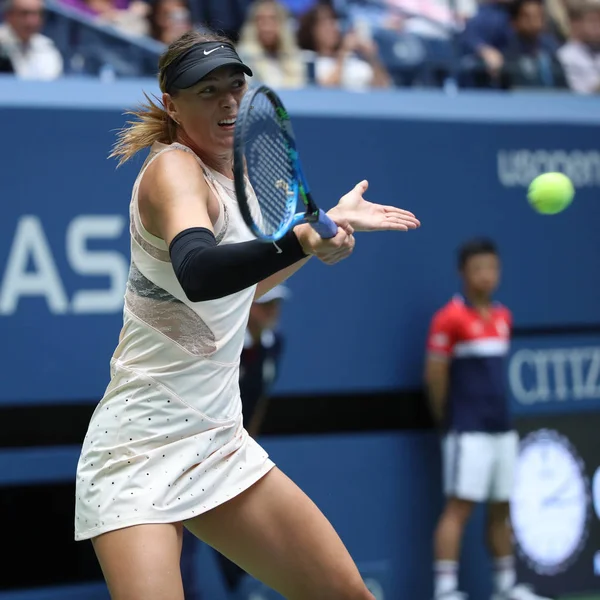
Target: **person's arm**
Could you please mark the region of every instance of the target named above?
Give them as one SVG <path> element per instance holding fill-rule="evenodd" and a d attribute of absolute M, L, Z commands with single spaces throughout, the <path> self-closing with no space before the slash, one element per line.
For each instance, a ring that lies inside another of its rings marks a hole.
<path fill-rule="evenodd" d="M 315 255 L 328 264 L 334 264 L 351 253 L 355 242 L 349 227 L 344 221 L 335 238 L 323 240 L 307 225 L 298 226 L 275 245 L 256 240 L 232 244 L 217 245 L 208 211 L 209 190 L 195 158 L 188 153 L 172 151 L 163 154 L 150 165 L 140 187 L 139 201 L 140 213 L 145 228 L 165 241 L 169 248 L 171 260 L 176 276 L 186 296 L 193 302 L 204 301 L 226 296 L 252 286 L 311 255 Z"/>
<path fill-rule="evenodd" d="M 343 75 L 345 63 L 347 59 L 355 50 L 357 46 L 358 40 L 356 33 L 353 31 L 349 31 L 343 36 L 341 45 L 337 52 L 333 69 L 326 75 L 321 77 L 318 81 L 318 84 L 325 87 L 338 87 L 342 86 L 343 80 Z"/>
<path fill-rule="evenodd" d="M 252 417 L 248 425 L 247 430 L 248 434 L 253 438 L 257 438 L 261 431 L 263 422 L 267 411 L 269 401 L 269 397 L 263 394 L 259 399 L 254 410 Z"/>
<path fill-rule="evenodd" d="M 336 222 L 346 221 L 354 231 L 372 232 L 377 231 L 407 231 L 418 228 L 420 224 L 419 220 L 410 212 L 391 205 L 383 205 L 370 202 L 363 197 L 368 189 L 368 181 L 363 180 L 339 200 L 337 205 L 327 212 L 328 216 Z M 309 260 L 307 258 L 275 274 L 259 284 L 255 297 L 258 298 L 277 285 L 283 282 L 301 268 Z"/>
<path fill-rule="evenodd" d="M 263 390 L 263 393 L 256 405 L 251 419 L 248 425 L 247 430 L 251 437 L 256 438 L 261 432 L 263 423 L 266 416 L 270 398 L 270 389 Z M 284 342 L 280 334 L 276 334 L 275 376 L 271 382 L 271 387 L 276 381 L 280 370 L 279 366 L 283 352 Z"/>
<path fill-rule="evenodd" d="M 376 88 L 383 88 L 390 87 L 391 83 L 391 78 L 387 70 L 379 58 L 379 48 L 373 39 L 366 38 L 358 41 L 357 51 L 370 66 L 373 73 L 371 83 L 371 87 Z"/>
<path fill-rule="evenodd" d="M 369 62 L 373 70 L 372 87 L 377 88 L 387 88 L 391 86 L 391 78 L 387 70 L 377 55 L 369 60 Z"/>
<path fill-rule="evenodd" d="M 565 77 L 570 89 L 581 94 L 591 94 L 600 93 L 600 74 L 591 60 L 575 45 L 568 43 L 558 51 L 557 55 L 562 67 Z"/>
<path fill-rule="evenodd" d="M 427 395 L 433 417 L 438 424 L 442 422 L 445 414 L 447 396 L 449 385 L 450 357 L 454 341 L 453 323 L 450 315 L 444 309 L 436 314 L 432 322 L 429 333 L 427 345 L 427 353 L 425 369 L 425 383 Z"/>
<path fill-rule="evenodd" d="M 449 367 L 449 363 L 447 357 L 435 355 L 427 355 L 425 375 L 427 394 L 432 415 L 437 424 L 442 422 L 445 414 L 447 391 L 448 393 Z"/>
<path fill-rule="evenodd" d="M 508 18 L 497 7 L 479 6 L 478 12 L 467 23 L 462 36 L 462 43 L 466 54 L 478 56 L 482 59 L 490 73 L 498 75 L 504 64 L 504 58 L 502 52 L 506 46 L 507 40 Z"/>
<path fill-rule="evenodd" d="M 259 298 L 278 285 L 284 282 L 295 273 L 303 266 L 307 263 L 310 257 L 305 257 L 300 261 L 274 274 L 260 282 L 257 286 L 255 294 L 255 300 Z"/>

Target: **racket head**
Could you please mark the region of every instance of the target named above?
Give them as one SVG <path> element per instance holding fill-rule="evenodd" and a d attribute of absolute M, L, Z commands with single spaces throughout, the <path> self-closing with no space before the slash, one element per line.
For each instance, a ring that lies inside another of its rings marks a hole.
<path fill-rule="evenodd" d="M 237 199 L 243 219 L 256 237 L 268 242 L 278 240 L 299 220 L 296 213 L 300 190 L 295 139 L 289 116 L 278 95 L 267 86 L 260 86 L 248 91 L 241 101 L 236 120 L 234 135 L 234 180 Z"/>

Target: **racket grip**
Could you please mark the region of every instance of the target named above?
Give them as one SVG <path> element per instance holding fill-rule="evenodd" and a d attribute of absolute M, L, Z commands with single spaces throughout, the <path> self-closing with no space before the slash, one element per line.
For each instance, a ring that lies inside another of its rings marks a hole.
<path fill-rule="evenodd" d="M 337 234 L 338 228 L 337 224 L 330 219 L 324 211 L 319 210 L 318 220 L 311 223 L 311 225 L 315 231 L 319 234 L 321 238 L 326 239 L 333 238 Z"/>

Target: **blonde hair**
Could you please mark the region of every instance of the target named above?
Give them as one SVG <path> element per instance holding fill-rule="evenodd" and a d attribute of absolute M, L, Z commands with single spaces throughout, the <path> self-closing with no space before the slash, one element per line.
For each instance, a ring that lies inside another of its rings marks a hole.
<path fill-rule="evenodd" d="M 168 114 L 161 99 L 157 98 L 153 99 L 144 92 L 146 101 L 141 103 L 139 107 L 124 113 L 136 117 L 135 121 L 127 121 L 125 125 L 117 134 L 117 139 L 108 158 L 118 158 L 118 166 L 122 165 L 140 151 L 150 146 L 155 142 L 170 144 L 176 140 L 178 125 Z M 211 32 L 200 32 L 194 30 L 187 32 L 171 43 L 159 59 L 158 68 L 158 78 L 160 90 L 166 92 L 166 77 L 165 73 L 168 66 L 196 45 L 200 43 L 213 41 L 231 44 L 231 40 Z"/>
<path fill-rule="evenodd" d="M 257 14 L 263 6 L 270 5 L 275 10 L 280 27 L 280 34 L 276 57 L 283 71 L 285 78 L 284 86 L 289 87 L 301 87 L 306 83 L 305 68 L 292 24 L 289 12 L 278 0 L 255 0 L 250 6 L 246 19 L 240 33 L 238 51 L 255 72 L 259 79 L 263 79 L 266 68 L 264 61 L 266 54 L 260 42 L 256 22 Z"/>

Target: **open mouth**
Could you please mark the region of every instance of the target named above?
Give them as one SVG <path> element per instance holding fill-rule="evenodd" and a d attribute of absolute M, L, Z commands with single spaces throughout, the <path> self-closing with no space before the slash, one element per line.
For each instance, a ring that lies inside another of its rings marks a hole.
<path fill-rule="evenodd" d="M 234 128 L 236 122 L 236 118 L 229 118 L 231 119 L 226 119 L 218 122 L 219 127 L 227 129 L 230 128 Z"/>

